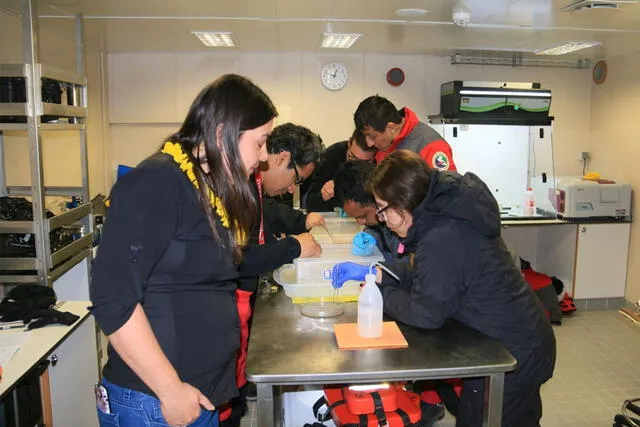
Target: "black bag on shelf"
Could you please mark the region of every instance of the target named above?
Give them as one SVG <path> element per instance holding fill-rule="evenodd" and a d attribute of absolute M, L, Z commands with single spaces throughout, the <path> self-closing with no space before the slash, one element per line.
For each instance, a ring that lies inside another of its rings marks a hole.
<path fill-rule="evenodd" d="M 22 197 L 0 197 L 0 220 L 5 221 L 29 221 L 33 220 L 32 203 L 28 200 Z M 51 212 L 47 211 L 47 218 L 54 216 Z"/>
<path fill-rule="evenodd" d="M 22 234 L 13 233 L 9 234 L 0 234 L 0 257 L 31 257 L 35 256 L 35 240 L 33 234 Z M 5 221 L 32 221 L 33 217 L 32 206 L 31 202 L 24 198 L 18 197 L 0 197 L 0 220 Z M 78 230 L 72 227 L 60 227 L 50 232 L 50 242 L 51 252 L 54 252 L 66 246 L 75 240 L 78 236 Z M 49 219 L 54 216 L 50 211 L 46 211 L 46 215 Z"/>

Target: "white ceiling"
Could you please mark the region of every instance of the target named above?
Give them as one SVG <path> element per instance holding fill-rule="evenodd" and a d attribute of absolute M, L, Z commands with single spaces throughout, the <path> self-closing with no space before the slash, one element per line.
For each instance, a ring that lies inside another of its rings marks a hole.
<path fill-rule="evenodd" d="M 207 49 L 189 32 L 194 31 L 232 31 L 238 41 L 237 51 L 319 51 L 322 33 L 327 22 L 331 22 L 334 32 L 362 33 L 363 37 L 347 52 L 426 53 L 444 55 L 472 50 L 514 52 L 530 52 L 559 45 L 569 41 L 600 41 L 602 46 L 581 51 L 568 57 L 596 59 L 640 51 L 640 4 L 625 5 L 617 10 L 588 10 L 571 13 L 559 11 L 573 0 L 465 0 L 471 12 L 471 23 L 465 28 L 455 26 L 451 20 L 452 10 L 459 0 L 60 0 L 33 0 L 42 26 L 73 37 L 75 29 L 73 17 L 77 14 L 85 15 L 85 41 L 98 49 L 111 52 L 150 51 L 199 51 Z M 403 8 L 423 8 L 429 10 L 429 14 L 412 22 L 395 15 L 394 10 Z M 0 7 L 15 14 L 20 14 L 20 0 L 0 0 Z"/>

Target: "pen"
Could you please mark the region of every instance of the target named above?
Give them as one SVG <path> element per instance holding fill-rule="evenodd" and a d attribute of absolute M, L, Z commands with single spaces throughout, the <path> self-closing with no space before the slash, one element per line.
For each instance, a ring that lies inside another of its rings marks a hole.
<path fill-rule="evenodd" d="M 332 240 L 334 244 L 336 243 L 335 239 L 331 232 L 330 232 L 325 224 L 321 224 L 322 226 L 325 230 L 329 236 Z"/>
<path fill-rule="evenodd" d="M 23 324 L 21 325 L 0 325 L 0 332 L 1 330 L 20 329 L 25 327 L 25 325 Z"/>

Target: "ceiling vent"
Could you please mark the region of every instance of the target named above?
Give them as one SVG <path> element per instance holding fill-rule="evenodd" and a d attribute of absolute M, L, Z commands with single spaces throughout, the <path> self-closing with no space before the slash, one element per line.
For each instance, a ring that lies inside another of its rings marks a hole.
<path fill-rule="evenodd" d="M 635 4 L 637 3 L 637 0 L 607 0 L 603 1 L 591 0 L 578 0 L 560 9 L 564 12 L 573 12 L 591 9 L 617 9 L 624 5 Z"/>

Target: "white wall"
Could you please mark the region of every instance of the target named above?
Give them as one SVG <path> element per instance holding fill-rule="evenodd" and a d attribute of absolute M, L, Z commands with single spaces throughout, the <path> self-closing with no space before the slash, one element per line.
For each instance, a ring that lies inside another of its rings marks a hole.
<path fill-rule="evenodd" d="M 447 58 L 419 55 L 308 53 L 303 52 L 219 53 L 126 53 L 109 55 L 109 107 L 113 153 L 111 171 L 119 164 L 135 165 L 158 148 L 164 137 L 177 129 L 192 100 L 200 89 L 221 74 L 233 72 L 249 77 L 269 94 L 280 111 L 280 122 L 290 121 L 307 126 L 321 135 L 327 145 L 347 138 L 352 131 L 354 111 L 361 100 L 370 95 L 377 93 L 388 98 L 398 106 L 409 106 L 425 121 L 428 114 L 439 114 L 439 96 L 440 84 L 454 79 L 496 81 L 537 81 L 553 91 L 551 114 L 557 117 L 554 126 L 554 140 L 557 173 L 565 175 L 580 174 L 577 152 L 587 150 L 591 109 L 590 71 L 586 70 L 535 68 L 452 66 Z M 321 65 L 332 61 L 344 62 L 349 71 L 349 80 L 344 90 L 333 92 L 324 89 L 320 82 Z M 395 66 L 404 67 L 407 79 L 402 86 L 395 88 L 388 85 L 385 79 L 387 70 Z"/>
<path fill-rule="evenodd" d="M 590 171 L 598 172 L 604 177 L 631 184 L 634 191 L 632 214 L 637 217 L 640 206 L 638 202 L 638 191 L 640 191 L 640 175 L 637 170 L 640 159 L 640 144 L 638 143 L 640 106 L 640 54 L 635 54 L 608 60 L 608 76 L 602 85 L 592 85 L 592 107 L 591 136 L 589 149 L 591 156 Z M 640 300 L 640 228 L 632 223 L 627 277 L 626 300 L 634 302 Z"/>

